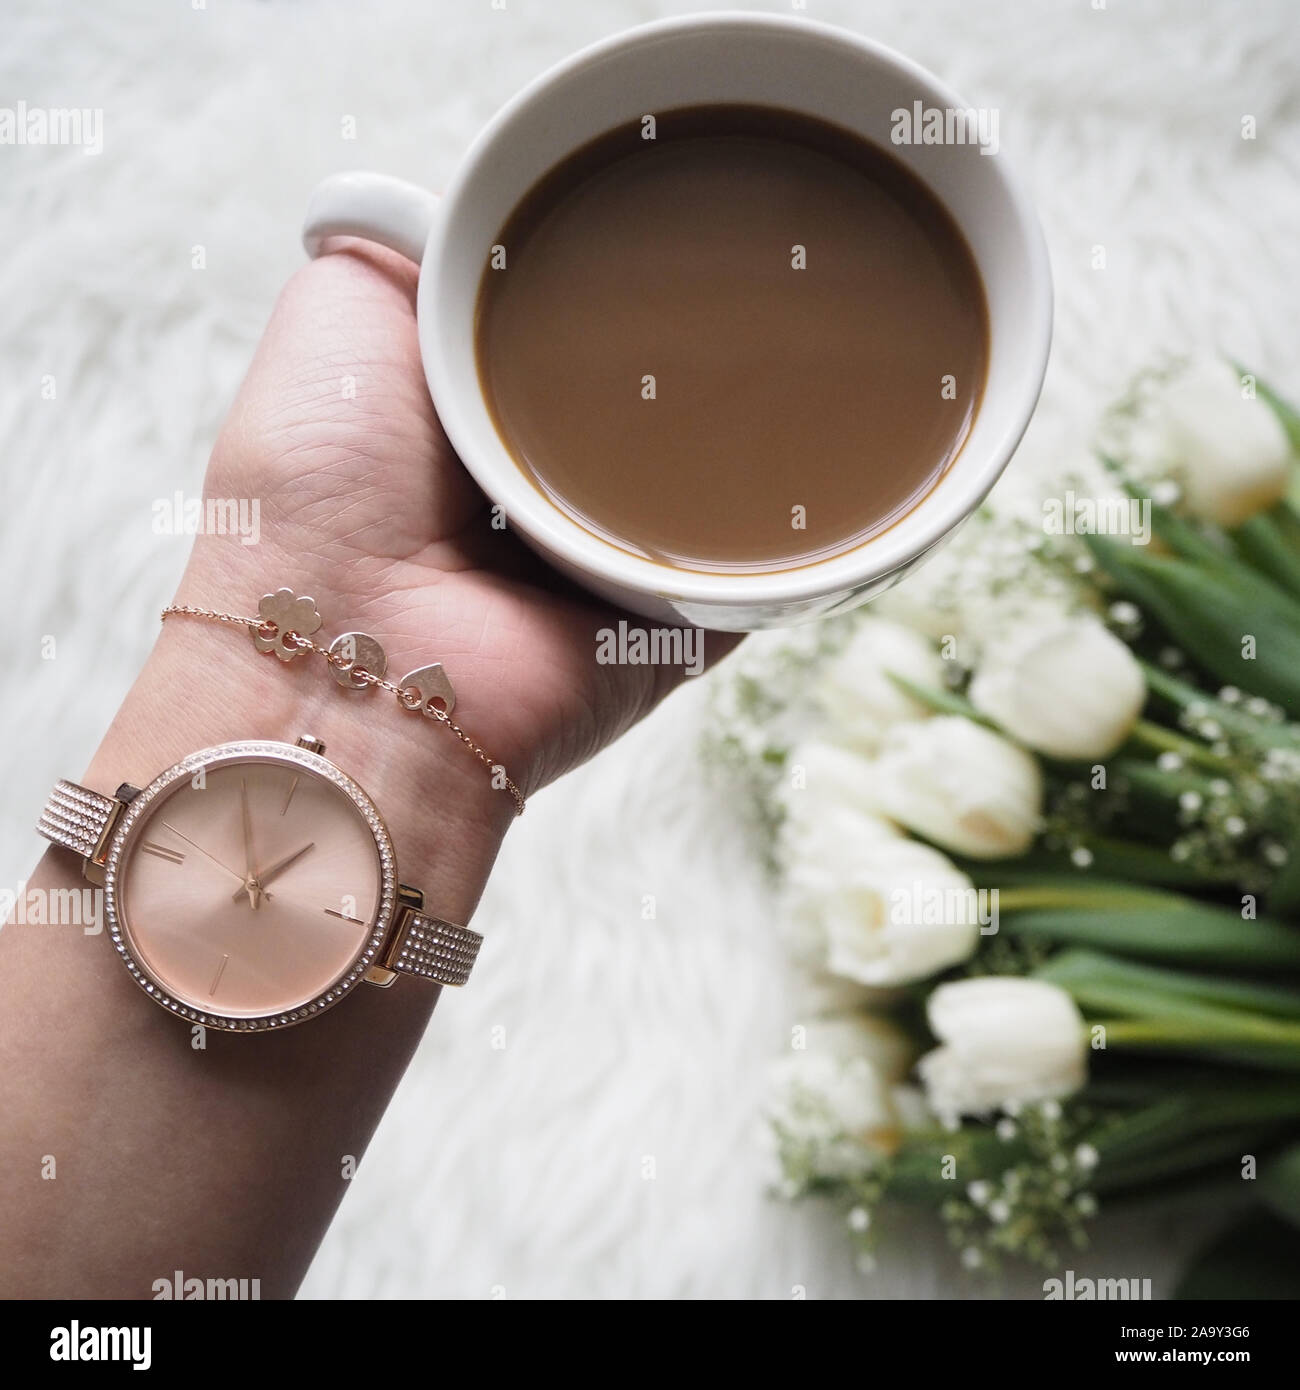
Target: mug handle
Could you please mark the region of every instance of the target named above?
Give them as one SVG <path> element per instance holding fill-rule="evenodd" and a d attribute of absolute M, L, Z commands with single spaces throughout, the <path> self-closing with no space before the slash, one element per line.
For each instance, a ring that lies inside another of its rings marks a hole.
<path fill-rule="evenodd" d="M 379 243 L 420 265 L 437 206 L 437 197 L 415 185 L 386 175 L 360 171 L 331 175 L 318 184 L 310 196 L 302 233 L 304 247 L 311 258 L 319 257 L 324 239 L 335 236 L 356 236 Z"/>

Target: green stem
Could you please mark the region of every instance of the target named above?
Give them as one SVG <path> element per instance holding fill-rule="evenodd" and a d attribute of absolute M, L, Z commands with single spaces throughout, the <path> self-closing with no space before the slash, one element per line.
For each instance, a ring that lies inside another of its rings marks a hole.
<path fill-rule="evenodd" d="M 1211 1019 L 1203 1016 L 1188 1019 L 1167 1017 L 1111 1019 L 1096 1019 L 1089 1022 L 1088 1029 L 1104 1027 L 1107 1046 L 1114 1044 L 1139 1046 L 1198 1047 L 1228 1043 L 1265 1043 L 1278 1046 L 1300 1048 L 1300 1023 L 1249 1016 Z"/>
<path fill-rule="evenodd" d="M 1168 907 L 1172 895 L 1135 888 L 1080 884 L 1029 884 L 998 890 L 997 901 L 999 912 L 1075 908 L 1103 910 L 1129 908 L 1138 909 Z"/>
<path fill-rule="evenodd" d="M 1300 730 L 1293 724 L 1261 720 L 1237 707 L 1226 705 L 1214 696 L 1150 663 L 1140 662 L 1148 690 L 1175 708 L 1185 710 L 1198 708 L 1209 714 L 1225 729 L 1265 749 L 1278 746 L 1292 748 L 1300 747 Z"/>
<path fill-rule="evenodd" d="M 1230 771 L 1232 767 L 1229 761 L 1215 754 L 1203 745 L 1145 719 L 1140 719 L 1133 727 L 1130 737 L 1136 743 L 1157 752 L 1173 752 L 1188 762 L 1218 772 Z"/>

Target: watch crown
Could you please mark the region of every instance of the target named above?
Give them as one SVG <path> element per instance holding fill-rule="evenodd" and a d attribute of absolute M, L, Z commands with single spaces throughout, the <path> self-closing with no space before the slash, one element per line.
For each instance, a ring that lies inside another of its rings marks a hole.
<path fill-rule="evenodd" d="M 313 735 L 302 735 L 296 741 L 296 746 L 319 755 L 323 755 L 325 751 L 325 742 Z"/>

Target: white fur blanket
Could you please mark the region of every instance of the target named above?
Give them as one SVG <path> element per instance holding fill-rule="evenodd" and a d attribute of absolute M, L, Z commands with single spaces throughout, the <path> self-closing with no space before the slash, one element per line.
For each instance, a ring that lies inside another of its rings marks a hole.
<path fill-rule="evenodd" d="M 0 569 L 7 614 L 3 883 L 25 877 L 39 850 L 31 826 L 52 777 L 80 769 L 154 637 L 154 615 L 173 590 L 185 542 L 151 535 L 152 499 L 198 491 L 207 451 L 279 285 L 301 259 L 297 233 L 308 189 L 332 169 L 372 166 L 439 186 L 476 129 L 524 80 L 591 39 L 690 5 L 638 0 L 400 0 L 376 4 L 94 0 L 55 5 L 13 0 L 0 53 L 0 103 L 104 108 L 104 151 L 0 147 L 0 449 L 5 487 Z M 767 1060 L 784 1045 L 795 1007 L 758 872 L 695 754 L 704 690 L 688 689 L 612 753 L 542 796 L 512 835 L 476 923 L 489 937 L 473 989 L 446 999 L 306 1283 L 306 1296 L 383 1297 L 896 1297 L 971 1292 L 937 1238 L 895 1237 L 872 1279 L 855 1273 L 835 1217 L 770 1202 L 756 1116 Z M 866 31 L 941 73 L 974 103 L 1001 109 L 1000 141 L 1039 201 L 1057 274 L 1058 334 L 1042 408 L 1012 473 L 1057 468 L 1132 370 L 1160 351 L 1218 344 L 1291 385 L 1299 382 L 1299 23 L 1289 1 L 1190 5 L 1178 1 L 808 0 L 809 16 Z M 1172 1209 L 1105 1225 L 1099 1248 L 1075 1261 L 1079 1273 L 1155 1277 L 1158 1294 L 1197 1233 Z M 1041 1280 L 1028 1276 L 1003 1290 L 1041 1296 Z M 57 638 L 57 659 L 40 659 L 44 635 Z M 656 897 L 657 919 L 642 921 L 643 896 Z M 195 245 L 206 247 L 206 270 L 190 268 Z M 423 1193 L 393 1210 L 390 1192 Z"/>

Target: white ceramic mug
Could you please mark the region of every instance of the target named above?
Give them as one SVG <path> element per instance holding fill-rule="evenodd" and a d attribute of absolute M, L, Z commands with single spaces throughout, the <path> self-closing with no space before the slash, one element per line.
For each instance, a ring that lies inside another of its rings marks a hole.
<path fill-rule="evenodd" d="M 441 198 L 385 175 L 353 173 L 328 178 L 311 195 L 303 241 L 314 256 L 327 236 L 354 235 L 380 242 L 419 263 L 418 326 L 425 373 L 444 428 L 465 465 L 491 500 L 503 506 L 509 525 L 557 569 L 597 594 L 653 619 L 730 630 L 780 626 L 852 608 L 896 581 L 948 537 L 981 502 L 1012 455 L 1035 407 L 1050 348 L 1053 289 L 1046 247 L 1032 207 L 1011 177 L 1002 156 L 968 143 L 891 143 L 897 111 L 967 109 L 957 96 L 908 59 L 851 33 L 802 19 L 722 12 L 668 20 L 628 31 L 583 50 L 537 78 L 504 107 L 478 136 Z M 535 182 L 578 147 L 619 124 L 678 106 L 743 103 L 787 108 L 840 125 L 887 149 L 917 174 L 944 203 L 970 243 L 986 290 L 991 338 L 986 384 L 972 428 L 958 455 L 931 491 L 896 524 L 849 550 L 807 566 L 766 573 L 727 574 L 684 571 L 632 554 L 582 528 L 545 498 L 514 462 L 488 411 L 476 366 L 474 322 L 477 294 L 491 248 L 510 213 Z"/>

